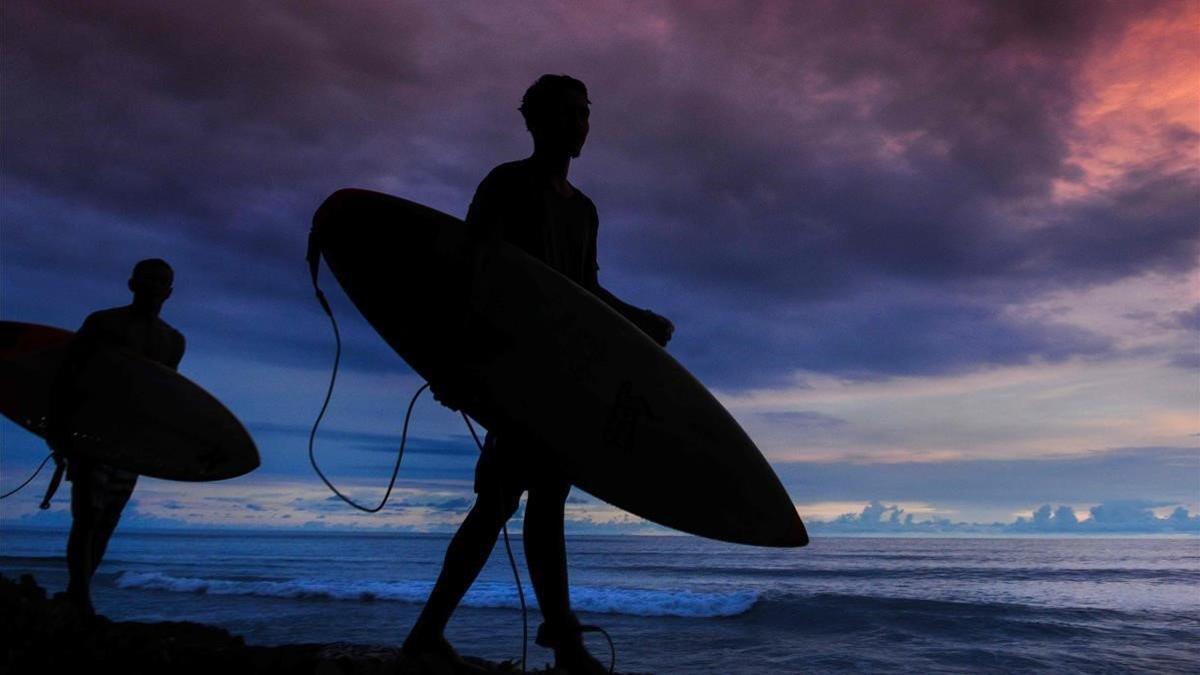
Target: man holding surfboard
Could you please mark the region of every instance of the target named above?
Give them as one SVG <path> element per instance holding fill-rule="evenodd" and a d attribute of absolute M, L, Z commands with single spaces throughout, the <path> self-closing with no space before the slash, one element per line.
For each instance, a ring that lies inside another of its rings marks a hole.
<path fill-rule="evenodd" d="M 488 559 L 504 524 L 517 510 L 522 492 L 528 492 L 523 536 L 530 575 L 544 621 L 537 633 L 537 643 L 555 651 L 556 665 L 572 674 L 608 672 L 586 649 L 581 636 L 582 629 L 570 606 L 564 540 L 564 506 L 571 486 L 566 479 L 534 460 L 533 439 L 489 433 L 476 469 L 474 505 L 449 546 L 442 571 L 421 614 L 405 642 L 403 651 L 414 656 L 429 656 L 465 666 L 443 635 L 452 613 Z M 593 202 L 567 180 L 571 160 L 579 156 L 589 130 L 589 101 L 584 83 L 564 75 L 543 75 L 525 92 L 520 109 L 535 145 L 532 157 L 496 166 L 480 184 L 465 219 L 471 233 L 484 241 L 511 243 L 588 290 L 631 321 L 663 347 L 670 339 L 674 328 L 670 321 L 652 312 L 628 305 L 598 285 L 596 251 L 598 216 Z M 472 395 L 469 384 L 451 372 L 430 382 L 437 399 L 456 410 Z"/>
<path fill-rule="evenodd" d="M 95 312 L 88 316 L 69 344 L 67 354 L 52 385 L 46 437 L 61 470 L 65 460 L 68 481 L 72 482 L 71 504 L 72 524 L 67 547 L 68 581 L 67 599 L 89 615 L 95 614 L 90 597 L 90 581 L 100 563 L 123 510 L 135 487 L 138 474 L 96 461 L 73 451 L 71 435 L 64 425 L 81 403 L 75 383 L 96 350 L 109 348 L 126 351 L 176 370 L 184 354 L 185 340 L 181 333 L 159 318 L 162 305 L 172 292 L 173 270 L 163 259 L 146 259 L 135 264 L 128 286 L 134 296 L 131 304 Z"/>

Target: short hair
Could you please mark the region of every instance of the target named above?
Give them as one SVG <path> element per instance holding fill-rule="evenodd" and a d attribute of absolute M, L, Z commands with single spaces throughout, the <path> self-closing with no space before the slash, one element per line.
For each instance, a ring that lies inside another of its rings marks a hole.
<path fill-rule="evenodd" d="M 564 74 L 557 75 L 551 74 L 544 74 L 535 81 L 526 91 L 522 99 L 519 109 L 524 118 L 527 128 L 531 133 L 542 124 L 548 113 L 554 112 L 552 105 L 561 100 L 565 93 L 574 91 L 582 94 L 587 99 L 587 89 L 582 81 Z"/>
<path fill-rule="evenodd" d="M 173 270 L 169 264 L 164 260 L 159 258 L 151 258 L 149 259 L 144 259 L 136 263 L 131 274 L 132 278 L 139 278 L 149 273 L 153 270 L 159 270 L 166 271 L 173 279 Z"/>

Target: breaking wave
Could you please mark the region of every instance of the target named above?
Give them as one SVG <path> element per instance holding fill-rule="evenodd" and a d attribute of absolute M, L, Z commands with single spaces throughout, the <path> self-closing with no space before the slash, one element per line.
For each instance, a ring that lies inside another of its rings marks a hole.
<path fill-rule="evenodd" d="M 121 588 L 217 595 L 272 597 L 294 599 L 317 599 L 368 602 L 373 601 L 393 601 L 411 603 L 424 603 L 432 586 L 428 582 L 406 581 L 388 582 L 303 579 L 230 579 L 178 577 L 156 572 L 130 572 L 117 577 L 116 585 Z M 585 612 L 647 616 L 702 618 L 733 616 L 748 612 L 760 598 L 758 593 L 747 591 L 721 593 L 680 590 L 660 590 L 581 586 L 572 588 L 572 604 L 575 609 Z M 465 606 L 483 608 L 519 608 L 521 604 L 513 584 L 477 582 L 461 603 Z"/>

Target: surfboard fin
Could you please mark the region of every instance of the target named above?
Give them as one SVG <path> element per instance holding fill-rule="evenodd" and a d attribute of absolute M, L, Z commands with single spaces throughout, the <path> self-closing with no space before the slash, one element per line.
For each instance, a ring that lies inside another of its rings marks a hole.
<path fill-rule="evenodd" d="M 320 249 L 318 242 L 316 227 L 314 226 L 310 231 L 306 254 L 306 260 L 308 264 L 313 286 L 316 296 L 324 311 L 332 317 L 332 310 L 323 292 L 319 287 L 318 279 L 320 256 Z"/>

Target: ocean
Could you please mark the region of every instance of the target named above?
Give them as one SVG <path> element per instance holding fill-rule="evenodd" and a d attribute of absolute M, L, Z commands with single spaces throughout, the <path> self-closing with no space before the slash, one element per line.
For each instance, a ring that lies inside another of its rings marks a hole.
<path fill-rule="evenodd" d="M 583 621 L 606 627 L 616 646 L 616 670 L 659 673 L 1012 672 L 1200 672 L 1200 538 L 817 538 L 805 549 L 759 549 L 678 536 L 570 536 L 568 545 L 573 601 Z M 155 532 L 118 530 L 94 586 L 97 610 L 117 621 L 189 620 L 224 626 L 254 644 L 329 642 L 399 645 L 438 573 L 448 537 L 444 535 L 298 532 Z M 520 603 L 502 540 L 447 633 L 460 652 L 497 660 L 520 658 L 522 638 Z M 65 587 L 65 531 L 0 530 L 0 572 L 12 577 L 31 572 L 51 593 Z M 528 600 L 530 635 L 540 621 L 525 572 L 519 536 L 512 542 Z M 529 640 L 529 666 L 552 662 L 552 655 Z M 606 663 L 610 653 L 603 637 L 589 636 L 589 647 Z"/>

